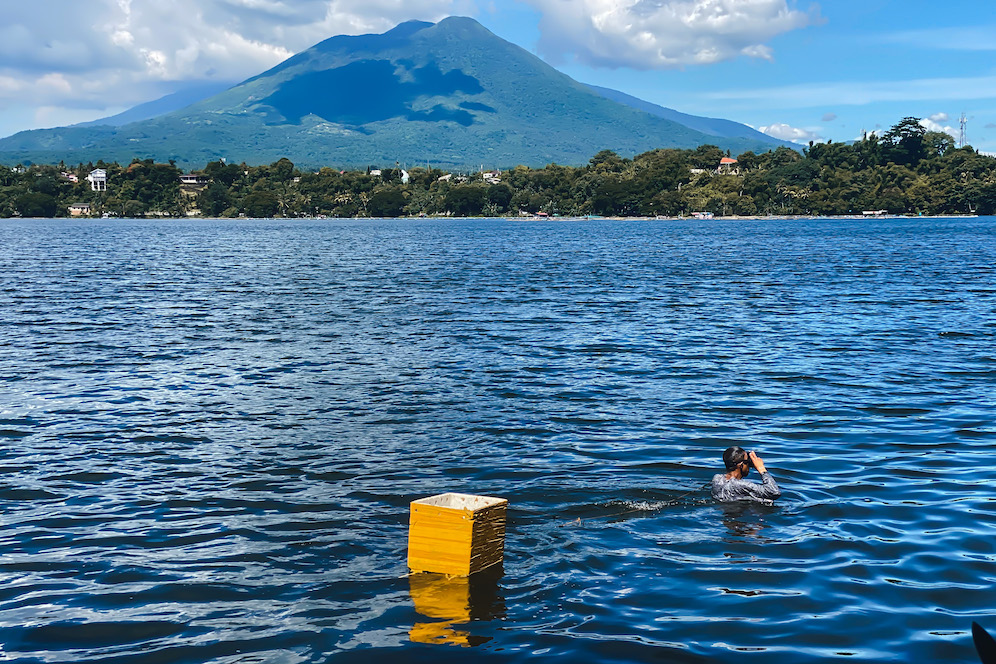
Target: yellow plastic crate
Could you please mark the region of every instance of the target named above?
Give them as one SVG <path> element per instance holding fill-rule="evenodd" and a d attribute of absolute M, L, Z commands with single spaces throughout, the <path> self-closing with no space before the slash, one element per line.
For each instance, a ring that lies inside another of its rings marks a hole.
<path fill-rule="evenodd" d="M 500 498 L 453 493 L 447 493 L 411 502 L 408 556 L 408 566 L 412 572 L 432 572 L 454 576 L 468 576 L 502 562 L 508 501 Z"/>

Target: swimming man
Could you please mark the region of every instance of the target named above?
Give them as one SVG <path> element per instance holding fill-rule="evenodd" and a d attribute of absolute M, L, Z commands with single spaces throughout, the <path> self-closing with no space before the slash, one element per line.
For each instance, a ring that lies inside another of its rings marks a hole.
<path fill-rule="evenodd" d="M 754 452 L 747 452 L 737 445 L 724 450 L 723 459 L 727 470 L 726 474 L 716 474 L 711 481 L 711 490 L 713 498 L 722 502 L 747 501 L 761 502 L 769 504 L 781 495 L 780 489 L 772 476 L 766 469 L 762 459 Z M 749 482 L 744 479 L 749 473 L 753 466 L 760 474 L 763 483 Z"/>

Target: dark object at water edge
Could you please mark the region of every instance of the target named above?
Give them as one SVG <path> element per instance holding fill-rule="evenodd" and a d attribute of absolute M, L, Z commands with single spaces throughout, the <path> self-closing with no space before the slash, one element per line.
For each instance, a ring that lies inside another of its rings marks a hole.
<path fill-rule="evenodd" d="M 973 621 L 972 626 L 973 639 L 981 661 L 984 664 L 996 664 L 996 640 L 982 627 L 977 623 Z"/>

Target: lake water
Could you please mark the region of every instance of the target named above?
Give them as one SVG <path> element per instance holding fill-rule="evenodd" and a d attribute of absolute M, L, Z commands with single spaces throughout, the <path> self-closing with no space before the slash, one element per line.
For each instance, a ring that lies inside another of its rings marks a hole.
<path fill-rule="evenodd" d="M 264 221 L 1 221 L 0 236 L 0 658 L 22 662 L 412 662 L 521 661 L 646 662 L 977 661 L 969 630 L 974 619 L 996 634 L 996 218 L 846 221 L 510 221 L 506 220 Z M 406 574 L 409 501 L 447 491 L 499 496 L 511 501 L 503 569 L 466 581 Z M 731 443 L 758 450 L 784 491 L 775 507 L 721 506 L 703 489 Z"/>

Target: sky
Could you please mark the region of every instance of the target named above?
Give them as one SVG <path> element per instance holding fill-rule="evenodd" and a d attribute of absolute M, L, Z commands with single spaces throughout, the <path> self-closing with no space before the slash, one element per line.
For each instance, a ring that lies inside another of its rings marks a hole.
<path fill-rule="evenodd" d="M 328 37 L 341 34 L 380 33 L 408 19 L 436 21 L 451 15 L 470 16 L 501 37 L 528 50 L 579 81 L 615 89 L 690 114 L 735 120 L 782 139 L 798 142 L 854 140 L 866 132 L 883 131 L 908 116 L 916 116 L 926 128 L 960 137 L 960 117 L 965 116 L 967 142 L 981 151 L 996 154 L 996 9 L 989 0 L 824 0 L 349 0 L 35 0 L 6 4 L 0 32 L 0 137 L 28 129 L 62 126 L 112 115 L 195 83 L 241 81 Z"/>

